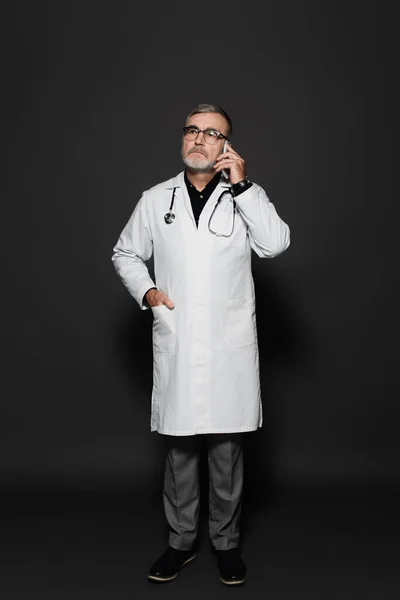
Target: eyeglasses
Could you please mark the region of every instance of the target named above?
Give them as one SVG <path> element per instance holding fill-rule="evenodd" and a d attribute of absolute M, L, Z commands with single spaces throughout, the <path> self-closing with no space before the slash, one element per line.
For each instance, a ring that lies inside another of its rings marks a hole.
<path fill-rule="evenodd" d="M 223 139 L 229 141 L 229 138 L 217 131 L 212 129 L 208 129 L 202 130 L 196 127 L 184 126 L 183 129 L 185 139 L 189 141 L 193 141 L 198 138 L 199 133 L 203 133 L 204 139 L 208 144 L 216 144 L 218 140 Z"/>

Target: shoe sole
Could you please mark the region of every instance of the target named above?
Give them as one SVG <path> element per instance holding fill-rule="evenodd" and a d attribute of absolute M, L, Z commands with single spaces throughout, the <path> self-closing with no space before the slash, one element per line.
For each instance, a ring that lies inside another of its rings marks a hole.
<path fill-rule="evenodd" d="M 149 574 L 148 577 L 150 580 L 163 583 L 164 582 L 168 582 L 174 580 L 178 575 L 180 570 L 187 564 L 192 561 L 196 557 L 196 553 L 190 557 L 184 562 L 176 573 L 170 577 L 164 578 L 153 576 Z"/>
<path fill-rule="evenodd" d="M 223 579 L 220 575 L 219 577 L 220 581 L 226 585 L 240 585 L 246 582 L 247 580 L 247 578 L 246 578 L 239 580 L 231 581 Z"/>

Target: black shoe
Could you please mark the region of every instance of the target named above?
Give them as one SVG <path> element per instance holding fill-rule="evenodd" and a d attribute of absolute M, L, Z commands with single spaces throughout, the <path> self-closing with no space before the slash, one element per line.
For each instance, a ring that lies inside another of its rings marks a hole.
<path fill-rule="evenodd" d="M 216 558 L 220 574 L 219 578 L 221 582 L 227 585 L 239 585 L 245 583 L 247 579 L 247 569 L 240 555 L 239 549 L 237 547 L 227 550 L 214 550 L 214 554 Z"/>
<path fill-rule="evenodd" d="M 193 560 L 196 556 L 196 553 L 192 550 L 178 550 L 170 546 L 164 552 L 151 567 L 148 574 L 148 578 L 152 581 L 161 582 L 159 583 L 171 581 L 176 578 L 180 569 L 186 564 Z"/>

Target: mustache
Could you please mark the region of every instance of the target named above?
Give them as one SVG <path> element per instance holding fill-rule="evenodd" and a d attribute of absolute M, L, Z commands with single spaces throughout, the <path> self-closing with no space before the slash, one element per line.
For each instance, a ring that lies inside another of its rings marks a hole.
<path fill-rule="evenodd" d="M 192 148 L 187 154 L 187 156 L 191 154 L 192 153 L 197 152 L 195 153 L 200 153 L 207 157 L 207 154 L 201 150 L 200 149 Z"/>

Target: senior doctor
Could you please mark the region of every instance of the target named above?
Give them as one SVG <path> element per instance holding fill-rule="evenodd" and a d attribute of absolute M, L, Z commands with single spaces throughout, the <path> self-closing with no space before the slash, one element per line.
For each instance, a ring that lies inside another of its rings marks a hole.
<path fill-rule="evenodd" d="M 289 227 L 278 215 L 263 188 L 247 179 L 245 162 L 230 144 L 232 125 L 229 115 L 219 106 L 201 103 L 187 116 L 183 130 L 181 154 L 186 169 L 178 175 L 143 192 L 114 249 L 112 261 L 124 284 L 143 310 L 150 308 L 153 313 L 153 386 L 151 402 L 151 430 L 169 437 L 165 467 L 163 497 L 165 513 L 169 528 L 169 545 L 148 571 L 148 580 L 161 583 L 174 580 L 181 567 L 195 559 L 199 509 L 199 470 L 201 442 L 207 444 L 209 478 L 209 536 L 222 583 L 235 586 L 247 581 L 247 570 L 239 552 L 239 522 L 242 504 L 243 472 L 242 434 L 261 427 L 262 421 L 254 285 L 251 268 L 251 249 L 261 258 L 273 258 L 289 247 Z M 145 263 L 154 254 L 154 282 L 150 276 Z"/>

